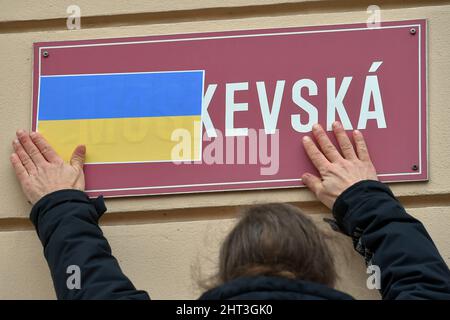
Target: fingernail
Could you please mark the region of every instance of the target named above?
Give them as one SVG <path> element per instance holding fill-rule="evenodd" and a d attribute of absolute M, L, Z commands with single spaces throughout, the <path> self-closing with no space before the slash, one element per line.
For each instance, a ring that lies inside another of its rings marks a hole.
<path fill-rule="evenodd" d="M 19 140 L 18 139 L 14 139 L 13 142 L 13 144 L 18 145 L 19 144 Z"/>
<path fill-rule="evenodd" d="M 310 140 L 309 136 L 305 136 L 302 138 L 304 142 L 306 142 Z"/>
<path fill-rule="evenodd" d="M 340 122 L 336 121 L 333 123 L 333 127 L 336 128 L 340 128 Z"/>
<path fill-rule="evenodd" d="M 30 135 L 32 138 L 35 137 L 36 137 L 37 133 L 35 132 L 31 132 Z"/>
<path fill-rule="evenodd" d="M 321 128 L 320 124 L 317 123 L 313 125 L 313 130 L 317 130 Z"/>
<path fill-rule="evenodd" d="M 17 130 L 17 136 L 20 136 L 24 134 L 26 132 L 22 129 L 18 129 L 20 130 Z"/>

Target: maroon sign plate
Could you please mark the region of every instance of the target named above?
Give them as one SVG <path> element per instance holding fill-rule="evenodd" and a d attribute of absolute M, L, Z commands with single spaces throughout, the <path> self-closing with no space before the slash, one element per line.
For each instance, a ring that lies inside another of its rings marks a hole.
<path fill-rule="evenodd" d="M 341 120 L 347 130 L 358 129 L 363 132 L 380 179 L 386 182 L 428 180 L 427 157 L 426 20 L 385 22 L 378 28 L 369 28 L 363 24 L 171 35 L 164 36 L 37 43 L 34 48 L 33 130 L 37 125 L 40 78 L 45 76 L 149 73 L 198 70 L 204 71 L 203 95 L 201 160 L 188 163 L 161 162 L 95 163 L 86 165 L 86 188 L 89 195 L 121 196 L 296 187 L 303 185 L 299 176 L 306 171 L 315 172 L 300 143 L 303 135 L 310 135 L 312 125 L 317 122 L 328 128 L 334 120 Z M 48 59 L 43 56 L 44 50 L 49 54 Z"/>

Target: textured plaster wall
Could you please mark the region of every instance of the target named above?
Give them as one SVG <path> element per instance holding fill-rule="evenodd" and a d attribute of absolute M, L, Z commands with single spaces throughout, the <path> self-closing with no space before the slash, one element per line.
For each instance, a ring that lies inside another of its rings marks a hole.
<path fill-rule="evenodd" d="M 144 1 L 58 1 L 54 0 L 34 1 L 25 0 L 14 1 L 0 0 L 0 215 L 0 298 L 53 299 L 54 295 L 49 272 L 42 254 L 41 244 L 27 219 L 30 208 L 21 193 L 9 165 L 10 143 L 16 128 L 30 128 L 32 43 L 38 41 L 101 38 L 212 31 L 366 22 L 368 1 L 231 0 L 227 1 L 200 0 Z M 109 212 L 102 218 L 101 224 L 122 267 L 139 288 L 148 290 L 154 299 L 196 298 L 200 293 L 194 282 L 200 265 L 203 276 L 208 276 L 214 271 L 219 244 L 235 221 L 237 206 L 256 203 L 281 201 L 294 203 L 307 212 L 324 228 L 322 218 L 329 213 L 326 208 L 317 203 L 309 192 L 303 189 L 275 190 L 149 197 L 107 200 Z M 445 260 L 450 263 L 450 240 L 448 236 L 450 227 L 450 132 L 448 106 L 450 99 L 450 1 L 377 1 L 381 8 L 383 20 L 427 18 L 429 22 L 429 126 L 430 182 L 393 184 L 392 188 L 411 213 L 424 222 Z M 339 288 L 359 298 L 379 298 L 378 293 L 365 288 L 366 274 L 362 259 L 353 252 L 350 241 L 338 237 L 334 246 L 340 275 Z M 82 30 L 67 31 L 65 27 L 66 7 L 70 4 L 79 4 L 82 12 Z"/>

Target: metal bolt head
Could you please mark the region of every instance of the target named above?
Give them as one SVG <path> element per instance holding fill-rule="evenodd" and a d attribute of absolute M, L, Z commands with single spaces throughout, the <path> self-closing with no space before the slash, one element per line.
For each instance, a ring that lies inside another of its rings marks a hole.
<path fill-rule="evenodd" d="M 49 56 L 49 52 L 47 51 L 43 51 L 43 54 L 42 54 L 44 58 L 47 58 Z"/>
<path fill-rule="evenodd" d="M 417 31 L 416 30 L 415 28 L 411 28 L 410 30 L 410 34 L 415 35 Z"/>
<path fill-rule="evenodd" d="M 418 170 L 418 166 L 417 165 L 413 165 L 411 169 L 414 171 L 417 171 Z"/>

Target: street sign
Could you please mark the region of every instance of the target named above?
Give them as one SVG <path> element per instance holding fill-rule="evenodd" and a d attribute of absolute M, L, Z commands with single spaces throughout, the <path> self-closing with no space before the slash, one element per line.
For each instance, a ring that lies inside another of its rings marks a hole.
<path fill-rule="evenodd" d="M 301 145 L 302 136 L 311 134 L 312 125 L 318 122 L 330 130 L 333 121 L 340 120 L 349 133 L 356 128 L 364 133 L 376 168 L 382 181 L 390 182 L 427 180 L 427 76 L 426 20 L 385 22 L 375 28 L 361 24 L 204 33 L 128 38 L 34 43 L 34 58 L 32 129 L 41 131 L 66 161 L 76 144 L 87 144 L 86 187 L 89 195 L 122 196 L 297 187 L 302 185 L 300 177 L 303 172 L 315 172 Z"/>

